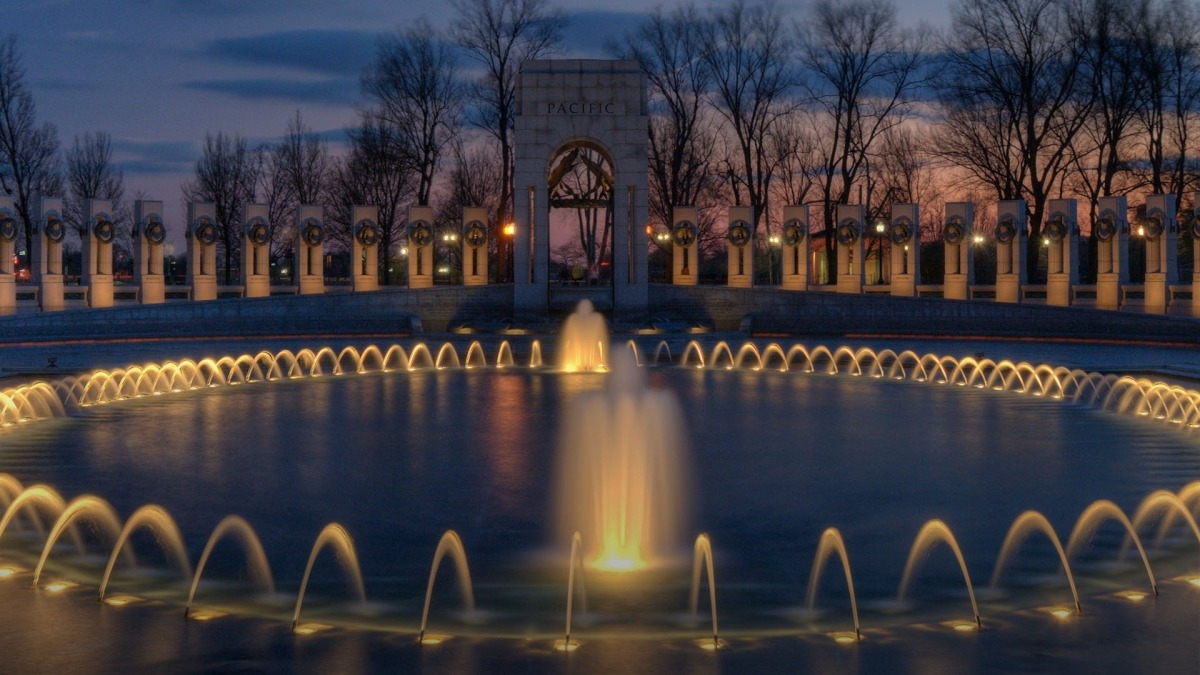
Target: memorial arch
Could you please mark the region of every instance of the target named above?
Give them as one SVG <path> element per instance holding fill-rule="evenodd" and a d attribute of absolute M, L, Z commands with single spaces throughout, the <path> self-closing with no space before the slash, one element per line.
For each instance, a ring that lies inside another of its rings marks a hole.
<path fill-rule="evenodd" d="M 514 308 L 517 314 L 538 316 L 571 308 L 580 299 L 588 298 L 600 309 L 611 309 L 614 318 L 634 318 L 645 315 L 648 306 L 647 247 L 643 233 L 647 220 L 647 145 L 648 122 L 645 80 L 636 61 L 581 60 L 538 60 L 524 63 L 518 81 L 518 114 L 515 123 L 514 225 Z M 610 273 L 594 279 L 598 283 L 573 286 L 555 284 L 550 273 L 551 209 L 579 209 L 589 212 L 596 233 L 596 264 L 609 261 Z"/>

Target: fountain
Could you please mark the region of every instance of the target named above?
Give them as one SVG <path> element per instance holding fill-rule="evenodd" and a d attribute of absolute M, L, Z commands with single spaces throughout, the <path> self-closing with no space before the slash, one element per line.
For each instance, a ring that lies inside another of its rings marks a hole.
<path fill-rule="evenodd" d="M 559 439 L 557 517 L 563 541 L 569 541 L 577 531 L 585 543 L 584 558 L 588 567 L 609 571 L 639 570 L 664 561 L 679 544 L 688 511 L 689 464 L 686 458 L 683 414 L 677 399 L 670 392 L 647 387 L 644 369 L 638 367 L 630 351 L 621 350 L 610 355 L 611 367 L 604 390 L 578 395 L 568 408 Z"/>
<path fill-rule="evenodd" d="M 604 371 L 608 365 L 608 329 L 603 315 L 595 311 L 590 300 L 584 299 L 579 302 L 575 310 L 565 321 L 560 335 L 558 356 L 560 369 L 564 372 L 591 372 Z"/>
<path fill-rule="evenodd" d="M 52 471 L 0 474 L 0 577 L 39 577 L 57 541 L 86 521 L 98 526 L 111 546 L 99 592 L 114 608 L 137 598 L 104 595 L 118 557 L 130 555 L 136 529 L 156 534 L 172 576 L 144 570 L 124 578 L 121 589 L 169 601 L 168 589 L 204 542 L 187 597 L 186 616 L 210 622 L 230 613 L 294 624 L 296 634 L 362 626 L 417 637 L 431 659 L 490 640 L 587 660 L 647 639 L 679 640 L 735 658 L 749 645 L 778 650 L 777 636 L 827 635 L 857 651 L 893 643 L 908 622 L 975 631 L 987 612 L 991 630 L 1008 631 L 1020 612 L 1058 594 L 1087 599 L 1091 623 L 1113 602 L 1176 596 L 1193 582 L 1200 481 L 1161 491 L 1158 473 L 1103 473 L 1120 444 L 1086 445 L 1095 482 L 1114 492 L 1101 501 L 1059 476 L 1038 474 L 1056 462 L 1026 461 L 1006 479 L 1004 458 L 1039 439 L 1020 438 L 1009 448 L 949 452 L 966 438 L 1004 436 L 1010 414 L 1032 415 L 1037 408 L 1089 415 L 1087 428 L 1107 418 L 1190 441 L 1200 418 L 1200 393 L 1172 384 L 1025 362 L 861 347 L 694 340 L 608 346 L 596 340 L 600 374 L 565 375 L 541 367 L 541 344 L 479 341 L 286 349 L 94 370 L 2 393 L 6 408 L 5 448 L 20 457 L 27 442 L 57 454 L 116 434 L 128 448 L 92 453 L 98 477 L 119 466 L 122 482 L 91 494 L 64 503 Z M 976 598 L 972 572 L 994 565 L 993 582 L 1027 573 L 1010 565 L 1029 534 L 1041 532 L 1053 545 L 1062 581 L 1026 582 Z M 318 623 L 299 623 L 308 583 L 326 583 L 314 562 L 325 548 L 335 552 L 356 601 L 375 596 L 365 605 L 329 604 Z M 435 634 L 427 632 L 436 577 L 446 557 L 454 563 L 466 613 L 438 617 Z M 887 513 L 885 524 L 920 527 L 915 538 L 852 520 L 822 529 L 822 520 L 844 501 Z M 230 583 L 191 607 L 218 542 L 234 539 L 243 556 L 217 557 L 219 578 L 246 575 L 252 583 Z M 53 590 L 91 584 L 90 563 L 55 553 Z M 861 475 L 867 466 L 897 482 L 926 481 L 926 487 L 885 502 Z M 555 550 L 571 553 L 565 564 L 540 562 L 544 505 L 552 505 Z M 901 424 L 915 409 L 952 420 L 928 438 Z M 798 594 L 793 560 L 776 552 L 786 547 L 813 557 L 806 592 Z M 859 440 L 877 433 L 866 422 L 883 409 L 890 441 L 879 450 Z M 907 500 L 944 496 L 948 520 L 931 519 Z M 1039 481 L 1064 495 L 1030 510 L 1025 489 Z M 925 557 L 940 543 L 952 549 L 954 574 L 925 565 Z M 693 641 L 704 581 L 708 586 L 711 634 Z M 837 554 L 847 586 L 822 593 L 821 575 Z M 968 476 L 980 451 L 989 463 L 989 485 L 950 480 Z M 337 519 L 360 533 L 361 548 L 340 524 L 325 525 L 310 549 L 297 533 Z M 966 589 L 972 604 L 971 621 L 942 622 Z M 154 410 L 164 434 L 122 425 Z M 71 477 L 70 455 L 48 454 L 43 463 Z M 223 427 L 237 431 L 254 450 L 237 456 Z M 1192 455 L 1177 453 L 1177 475 L 1196 476 Z M 1140 553 L 1140 566 L 1119 563 L 1125 546 Z M 586 611 L 587 645 L 577 641 L 579 611 Z M 56 434 L 80 427 L 81 440 L 63 444 Z M 25 432 L 57 417 L 45 439 Z M 1007 529 L 992 511 L 1022 513 Z M 911 451 L 928 464 L 928 472 L 910 470 Z M 1052 457 L 1062 463 L 1075 452 L 1055 445 Z M 273 420 L 259 436 L 245 420 Z M 425 545 L 441 533 L 431 568 Z M 402 421 L 362 437 L 360 427 Z M 1056 535 L 1077 516 L 1065 547 Z M 715 579 L 722 578 L 719 634 Z M 1056 422 L 1037 425 L 1040 435 L 1055 434 Z M 956 426 L 973 430 L 963 436 L 943 437 Z M 451 635 L 474 636 L 435 649 Z M 965 401 L 966 408 L 943 411 L 949 401 Z M 656 366 L 637 366 L 639 353 Z M 813 609 L 837 607 L 827 618 Z M 142 435 L 157 451 L 144 453 Z"/>

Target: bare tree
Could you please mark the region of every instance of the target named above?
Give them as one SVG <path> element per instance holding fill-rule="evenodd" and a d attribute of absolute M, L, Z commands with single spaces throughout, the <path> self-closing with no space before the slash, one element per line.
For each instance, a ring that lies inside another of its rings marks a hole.
<path fill-rule="evenodd" d="M 960 0 L 952 8 L 953 23 L 952 38 L 942 70 L 941 99 L 948 119 L 941 148 L 944 157 L 966 168 L 996 190 L 998 199 L 1026 198 L 1030 205 L 1029 260 L 1036 260 L 1046 202 L 1060 186 L 1068 168 L 1068 151 L 1090 113 L 1093 97 L 1089 95 L 1086 62 L 1088 38 L 1067 0 Z M 1029 266 L 1030 278 L 1038 273 L 1035 265 Z"/>
<path fill-rule="evenodd" d="M 271 231 L 271 257 L 276 260 L 288 260 L 294 251 L 290 235 L 293 231 L 293 220 L 297 201 L 283 170 L 278 164 L 280 159 L 276 145 L 267 143 L 259 146 L 254 152 L 254 161 L 256 165 L 257 184 L 254 197 L 266 205 Z"/>
<path fill-rule="evenodd" d="M 836 251 L 833 240 L 837 204 L 850 202 L 855 188 L 859 186 L 874 146 L 890 129 L 904 122 L 915 96 L 926 83 L 924 67 L 924 46 L 921 34 L 905 31 L 898 26 L 895 7 L 890 0 L 819 0 L 814 4 L 810 20 L 801 26 L 803 60 L 807 75 L 805 88 L 820 112 L 816 136 L 821 145 L 820 186 L 828 267 L 832 278 L 836 271 Z"/>
<path fill-rule="evenodd" d="M 728 178 L 735 204 L 745 203 L 754 207 L 756 226 L 769 206 L 769 192 L 776 155 L 771 148 L 772 134 L 777 123 L 788 116 L 796 106 L 786 98 L 795 83 L 795 69 L 789 57 L 794 43 L 785 30 L 781 15 L 775 4 L 768 0 L 749 5 L 743 0 L 737 0 L 732 5 L 716 12 L 701 30 L 702 41 L 710 46 L 703 56 L 712 74 L 713 85 L 712 98 L 715 107 L 734 139 L 722 173 Z"/>
<path fill-rule="evenodd" d="M 86 199 L 112 200 L 111 218 L 117 229 L 114 253 L 118 259 L 132 260 L 131 220 L 132 215 L 124 198 L 123 172 L 112 162 L 111 138 L 107 132 L 87 133 L 83 137 L 75 136 L 71 147 L 66 152 L 66 180 L 68 192 L 64 201 L 64 219 L 82 240 L 87 225 L 85 207 Z"/>
<path fill-rule="evenodd" d="M 256 195 L 266 203 L 272 232 L 272 257 L 279 259 L 289 259 L 293 251 L 294 217 L 299 204 L 324 205 L 329 200 L 332 160 L 326 143 L 304 123 L 298 110 L 279 142 L 262 146 L 257 150 L 255 159 L 258 165 Z"/>
<path fill-rule="evenodd" d="M 218 239 L 218 249 L 224 260 L 224 284 L 231 284 L 241 243 L 241 223 L 244 204 L 254 201 L 257 181 L 258 166 L 253 152 L 248 150 L 246 140 L 235 133 L 231 138 L 220 131 L 216 136 L 207 134 L 201 158 L 196 162 L 194 179 L 182 186 L 182 195 L 185 202 L 214 202 Z"/>
<path fill-rule="evenodd" d="M 466 207 L 482 207 L 490 214 L 495 214 L 500 198 L 500 160 L 495 147 L 489 144 L 472 143 L 468 145 L 461 136 L 452 141 L 451 148 L 453 163 L 445 180 L 445 189 L 438 204 L 436 219 L 445 228 L 457 232 Z M 488 251 L 494 254 L 500 250 L 500 243 L 496 237 L 488 237 Z M 462 251 L 457 246 L 456 255 Z M 489 270 L 494 274 L 497 270 Z"/>
<path fill-rule="evenodd" d="M 501 198 L 492 227 L 494 236 L 500 224 L 510 222 L 513 196 L 513 125 L 517 113 L 515 96 L 517 75 L 523 61 L 547 57 L 557 52 L 567 20 L 560 10 L 550 8 L 544 0 L 450 0 L 457 14 L 453 27 L 453 35 L 469 57 L 483 67 L 483 75 L 469 87 L 469 96 L 476 104 L 471 110 L 471 122 L 494 136 L 500 147 L 501 171 Z"/>
<path fill-rule="evenodd" d="M 412 162 L 418 171 L 417 202 L 424 205 L 429 203 L 434 176 L 444 149 L 457 132 L 464 88 L 458 77 L 455 53 L 449 44 L 439 40 L 429 23 L 423 17 L 402 34 L 384 37 L 379 42 L 375 64 L 363 78 L 363 90 L 378 105 L 381 117 L 396 128 L 397 132 L 405 138 L 404 146 L 416 152 Z"/>
<path fill-rule="evenodd" d="M 330 222 L 339 227 L 330 228 L 330 238 L 349 250 L 353 224 L 350 215 L 352 205 L 377 205 L 380 236 L 378 247 L 381 282 L 388 285 L 395 280 L 392 264 L 394 249 L 404 242 L 405 209 L 412 201 L 418 178 L 415 168 L 403 160 L 412 154 L 402 147 L 402 140 L 392 126 L 371 113 L 364 113 L 358 127 L 346 131 L 352 148 L 347 156 L 335 163 L 333 171 Z"/>
<path fill-rule="evenodd" d="M 1146 82 L 1139 72 L 1140 52 L 1138 41 L 1138 27 L 1144 24 L 1150 5 L 1148 0 L 1136 0 L 1131 3 L 1120 0 L 1083 0 L 1078 8 L 1081 26 L 1088 31 L 1089 43 L 1085 55 L 1085 73 L 1089 81 L 1088 89 L 1094 97 L 1089 114 L 1075 143 L 1071 144 L 1072 163 L 1080 178 L 1080 188 L 1093 206 L 1099 197 L 1114 194 L 1118 175 L 1128 170 L 1129 138 L 1133 134 L 1139 111 L 1145 98 Z"/>
<path fill-rule="evenodd" d="M 659 8 L 633 32 L 610 49 L 617 57 L 637 60 L 648 81 L 651 114 L 648 143 L 649 159 L 649 213 L 651 221 L 670 228 L 673 221 L 673 209 L 677 206 L 699 206 L 715 192 L 714 167 L 714 131 L 706 116 L 706 97 L 712 84 L 712 74 L 705 53 L 708 48 L 702 37 L 703 18 L 692 4 L 684 4 L 667 14 Z M 722 235 L 712 231 L 713 218 L 702 218 L 698 225 L 698 246 L 707 251 Z M 669 256 L 673 250 L 670 242 L 655 242 Z"/>
<path fill-rule="evenodd" d="M 32 231 L 30 227 L 34 216 L 34 201 L 38 196 L 62 194 L 62 177 L 59 163 L 57 129 L 50 123 L 37 124 L 35 102 L 25 82 L 25 71 L 18 52 L 16 35 L 10 35 L 0 43 L 0 185 L 6 193 L 13 196 L 16 209 L 25 228 L 25 251 L 32 251 Z"/>
<path fill-rule="evenodd" d="M 1139 17 L 1139 75 L 1145 84 L 1145 99 L 1140 111 L 1145 134 L 1149 174 L 1147 180 L 1152 192 L 1159 193 L 1169 191 L 1182 198 L 1187 180 L 1188 150 L 1194 114 L 1200 105 L 1200 41 L 1193 34 L 1192 27 L 1200 14 L 1194 4 L 1185 0 L 1164 0 L 1158 4 L 1151 3 Z"/>

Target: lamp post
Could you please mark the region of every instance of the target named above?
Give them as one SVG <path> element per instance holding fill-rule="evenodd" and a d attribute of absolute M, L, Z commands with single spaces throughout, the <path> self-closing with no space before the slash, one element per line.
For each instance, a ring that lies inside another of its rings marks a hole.
<path fill-rule="evenodd" d="M 777 267 L 782 273 L 782 261 L 780 256 L 779 264 L 776 266 L 776 251 L 780 249 L 781 239 L 780 235 L 772 234 L 768 236 L 768 247 L 769 275 L 771 284 L 781 283 L 781 279 L 777 281 L 773 272 Z"/>
<path fill-rule="evenodd" d="M 514 241 L 516 229 L 515 223 L 511 222 L 505 224 L 502 230 L 503 238 L 500 242 L 502 277 L 499 281 L 515 282 L 514 258 Z"/>
<path fill-rule="evenodd" d="M 459 239 L 458 233 L 448 232 L 442 235 L 442 239 L 448 260 L 446 267 L 448 280 L 451 284 L 456 283 L 458 277 L 457 272 L 459 266 L 455 264 L 456 252 L 456 245 Z"/>
<path fill-rule="evenodd" d="M 883 247 L 886 236 L 889 222 L 883 218 L 877 218 L 874 222 L 874 229 L 876 244 L 876 259 L 877 275 L 876 284 L 884 284 L 883 263 Z"/>

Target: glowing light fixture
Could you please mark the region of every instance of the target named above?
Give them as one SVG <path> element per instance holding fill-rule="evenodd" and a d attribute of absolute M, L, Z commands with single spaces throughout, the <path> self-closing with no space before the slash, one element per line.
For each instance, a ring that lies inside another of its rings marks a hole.
<path fill-rule="evenodd" d="M 579 643 L 573 640 L 569 641 L 565 640 L 557 640 L 554 645 L 554 649 L 560 652 L 569 653 L 574 651 L 579 647 Z"/>
<path fill-rule="evenodd" d="M 199 609 L 190 611 L 189 618 L 199 621 L 208 621 L 226 616 L 226 614 L 217 610 L 203 609 Z"/>
<path fill-rule="evenodd" d="M 133 596 L 112 596 L 104 599 L 105 604 L 118 607 L 136 603 L 141 601 L 141 599 Z"/>

